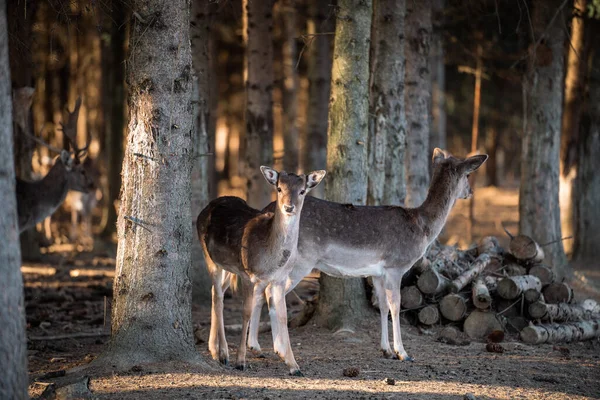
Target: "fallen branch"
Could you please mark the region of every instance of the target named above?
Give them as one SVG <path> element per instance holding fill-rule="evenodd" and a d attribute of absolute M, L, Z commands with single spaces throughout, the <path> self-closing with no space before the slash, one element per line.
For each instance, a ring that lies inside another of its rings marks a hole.
<path fill-rule="evenodd" d="M 69 334 L 56 335 L 44 336 L 28 336 L 27 339 L 31 341 L 41 341 L 48 340 L 46 341 L 58 340 L 73 339 L 92 338 L 97 337 L 110 336 L 110 332 L 102 331 L 97 332 L 81 332 Z"/>

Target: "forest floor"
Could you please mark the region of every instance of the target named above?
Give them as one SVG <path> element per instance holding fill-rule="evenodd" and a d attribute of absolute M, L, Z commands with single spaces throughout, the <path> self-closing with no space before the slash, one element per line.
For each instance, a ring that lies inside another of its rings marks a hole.
<path fill-rule="evenodd" d="M 468 393 L 479 399 L 571 399 L 600 398 L 600 344 L 598 340 L 571 344 L 530 346 L 519 342 L 516 334 L 508 335 L 503 343 L 504 353 L 488 353 L 483 342 L 474 341 L 462 346 L 446 345 L 435 340 L 438 328 L 424 330 L 402 321 L 403 344 L 415 363 L 384 359 L 379 349 L 379 316 L 374 311 L 355 332 L 333 332 L 310 324 L 290 330 L 293 351 L 305 377 L 289 377 L 287 366 L 272 352 L 270 332 L 259 335 L 265 358 L 248 353 L 248 371 L 240 371 L 211 362 L 214 371 L 205 371 L 189 365 L 153 365 L 134 368 L 130 371 L 90 377 L 91 397 L 97 399 L 146 399 L 217 398 L 229 399 L 258 398 L 373 399 L 394 398 L 421 399 L 463 399 Z M 28 263 L 23 266 L 25 284 L 30 382 L 30 396 L 37 398 L 49 382 L 61 383 L 63 371 L 86 364 L 99 354 L 108 340 L 114 266 L 114 248 L 83 253 L 65 251 L 52 253 L 41 263 Z M 502 224 L 513 233 L 517 231 L 517 190 L 491 188 L 478 190 L 476 206 L 477 223 L 472 236 L 495 235 L 505 241 Z M 592 297 L 600 301 L 600 266 L 587 265 L 583 268 L 577 266 L 573 285 L 577 299 Z M 458 202 L 440 241 L 469 245 L 464 240 L 468 208 L 468 202 Z M 241 322 L 240 299 L 228 297 L 225 302 L 225 324 L 233 329 L 228 335 L 231 361 L 235 359 L 239 336 L 234 327 Z M 193 307 L 198 350 L 205 359 L 210 359 L 206 343 L 210 321 L 210 305 Z M 296 291 L 301 299 L 309 298 L 317 291 L 317 284 L 313 276 L 300 284 Z M 303 307 L 300 299 L 289 296 L 290 312 L 295 314 Z M 344 368 L 359 368 L 358 376 L 352 378 L 343 376 Z"/>

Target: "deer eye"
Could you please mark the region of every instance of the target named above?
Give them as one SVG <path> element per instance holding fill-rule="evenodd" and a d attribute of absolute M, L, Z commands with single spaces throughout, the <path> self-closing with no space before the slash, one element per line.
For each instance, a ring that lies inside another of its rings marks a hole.
<path fill-rule="evenodd" d="M 301 190 L 300 193 L 300 195 L 303 195 L 307 192 L 305 190 Z"/>
<path fill-rule="evenodd" d="M 282 192 L 282 189 L 279 187 L 277 187 L 277 191 L 280 192 Z"/>

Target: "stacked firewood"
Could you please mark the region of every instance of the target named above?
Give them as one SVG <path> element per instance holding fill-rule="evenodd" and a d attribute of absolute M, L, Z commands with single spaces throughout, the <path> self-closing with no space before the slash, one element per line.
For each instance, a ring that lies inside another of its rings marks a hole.
<path fill-rule="evenodd" d="M 404 277 L 401 295 L 403 311 L 417 324 L 426 327 L 447 324 L 449 329 L 443 329 L 441 335 L 456 336 L 459 328 L 471 339 L 482 339 L 491 334 L 505 331 L 517 333 L 524 342 L 533 344 L 577 341 L 600 337 L 600 305 L 591 299 L 578 303 L 573 303 L 573 291 L 567 283 L 556 280 L 552 267 L 545 264 L 543 248 L 530 237 L 523 235 L 512 236 L 508 251 L 500 247 L 497 238 L 490 236 L 483 238 L 473 248 L 462 251 L 450 246 L 433 245 L 428 252 Z"/>

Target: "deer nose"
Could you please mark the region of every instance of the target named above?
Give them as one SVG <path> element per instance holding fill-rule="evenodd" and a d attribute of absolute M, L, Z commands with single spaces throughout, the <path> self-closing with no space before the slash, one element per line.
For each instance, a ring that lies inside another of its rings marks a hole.
<path fill-rule="evenodd" d="M 284 205 L 284 210 L 289 213 L 292 213 L 293 212 L 295 207 L 293 206 L 295 205 Z"/>

